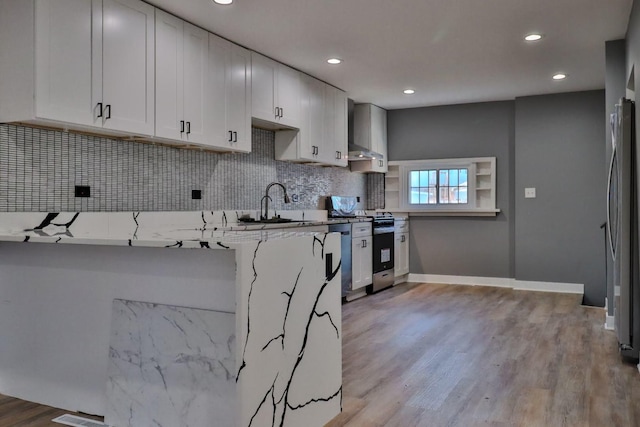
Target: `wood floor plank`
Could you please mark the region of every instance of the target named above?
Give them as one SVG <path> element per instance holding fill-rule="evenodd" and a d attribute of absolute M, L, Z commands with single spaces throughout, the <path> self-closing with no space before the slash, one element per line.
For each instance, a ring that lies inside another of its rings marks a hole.
<path fill-rule="evenodd" d="M 386 426 L 419 427 L 527 426 L 640 427 L 640 377 L 634 365 L 621 360 L 617 352 L 615 333 L 603 330 L 604 310 L 581 306 L 580 295 L 515 291 L 503 288 L 418 284 L 407 284 L 343 305 L 343 364 L 345 399 L 357 398 L 358 406 L 346 405 L 342 414 L 326 426 L 331 427 Z"/>

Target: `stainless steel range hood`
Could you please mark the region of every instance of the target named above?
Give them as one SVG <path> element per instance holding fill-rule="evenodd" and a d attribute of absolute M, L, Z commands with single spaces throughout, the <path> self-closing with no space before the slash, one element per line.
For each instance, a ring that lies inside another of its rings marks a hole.
<path fill-rule="evenodd" d="M 354 102 L 352 99 L 348 99 L 348 161 L 360 161 L 381 160 L 385 157 L 380 153 L 374 152 L 367 148 L 355 144 L 354 129 Z"/>
<path fill-rule="evenodd" d="M 348 160 L 351 161 L 376 160 L 380 160 L 385 159 L 383 155 L 370 150 L 364 147 L 357 145 L 349 143 L 348 146 Z"/>

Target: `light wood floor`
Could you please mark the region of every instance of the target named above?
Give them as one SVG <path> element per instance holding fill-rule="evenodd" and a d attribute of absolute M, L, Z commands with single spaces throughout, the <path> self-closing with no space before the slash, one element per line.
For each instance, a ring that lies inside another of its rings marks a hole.
<path fill-rule="evenodd" d="M 411 284 L 397 287 L 343 306 L 343 362 L 344 412 L 326 426 L 371 427 L 521 426 L 534 427 L 588 426 L 597 427 L 640 427 L 640 375 L 634 365 L 622 363 L 617 352 L 614 332 L 603 330 L 604 310 L 580 306 L 580 297 L 573 295 L 515 291 L 498 288 Z"/>
<path fill-rule="evenodd" d="M 560 427 L 564 426 L 597 427 L 640 427 L 640 375 L 634 365 L 622 363 L 618 357 L 614 333 L 603 330 L 604 313 L 602 309 L 582 307 L 578 296 L 514 291 L 496 288 L 416 284 L 410 283 L 343 305 L 344 411 L 326 427 L 412 427 L 493 426 Z M 0 395 L 0 427 L 55 427 L 51 419 L 66 412 Z"/>

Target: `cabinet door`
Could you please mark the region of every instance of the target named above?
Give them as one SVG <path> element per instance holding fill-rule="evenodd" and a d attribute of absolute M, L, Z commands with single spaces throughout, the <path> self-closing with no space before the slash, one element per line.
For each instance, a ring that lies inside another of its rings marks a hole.
<path fill-rule="evenodd" d="M 334 150 L 339 153 L 336 160 L 335 165 L 344 167 L 348 166 L 348 161 L 347 157 L 348 153 L 348 125 L 347 118 L 348 114 L 347 107 L 347 102 L 348 102 L 346 93 L 337 89 L 335 90 L 334 107 Z"/>
<path fill-rule="evenodd" d="M 402 233 L 395 233 L 394 238 L 394 269 L 396 277 L 402 275 L 400 268 L 401 262 L 402 240 Z"/>
<path fill-rule="evenodd" d="M 345 93 L 336 88 L 329 85 L 325 85 L 324 109 L 325 133 L 323 148 L 324 152 L 323 161 L 330 164 L 340 166 L 347 166 L 348 162 L 347 157 L 348 150 L 347 145 L 347 98 Z"/>
<path fill-rule="evenodd" d="M 278 67 L 276 89 L 276 106 L 280 108 L 280 117 L 276 120 L 281 124 L 295 128 L 299 128 L 301 120 L 300 106 L 301 88 L 299 72 L 291 68 L 277 63 Z"/>
<path fill-rule="evenodd" d="M 258 119 L 264 120 L 272 122 L 276 121 L 275 102 L 275 84 L 278 67 L 278 63 L 252 51 L 251 58 L 252 112 L 252 116 Z"/>
<path fill-rule="evenodd" d="M 384 159 L 377 159 L 372 161 L 372 166 L 371 170 L 377 172 L 387 172 L 387 164 L 388 160 L 387 155 L 387 115 L 386 110 L 372 105 L 371 108 L 371 149 L 383 155 Z"/>
<path fill-rule="evenodd" d="M 373 274 L 373 241 L 371 236 L 364 238 L 365 242 L 365 246 L 362 255 L 362 276 L 364 285 L 372 284 Z"/>
<path fill-rule="evenodd" d="M 299 159 L 305 159 L 314 161 L 319 159 L 323 152 L 328 152 L 323 148 L 324 130 L 325 130 L 323 117 L 324 111 L 323 107 L 324 99 L 324 83 L 312 77 L 304 75 L 302 79 L 302 87 L 301 108 L 303 112 L 303 120 L 300 133 L 298 137 L 300 145 L 298 155 Z"/>
<path fill-rule="evenodd" d="M 324 137 L 320 149 L 320 158 L 324 163 L 333 164 L 337 164 L 337 151 L 335 148 L 335 128 L 336 118 L 335 101 L 337 89 L 329 85 L 324 84 L 323 118 L 324 122 Z"/>
<path fill-rule="evenodd" d="M 394 258 L 395 276 L 401 276 L 409 273 L 409 243 L 408 239 L 409 237 L 408 233 L 396 233 L 395 237 Z"/>
<path fill-rule="evenodd" d="M 36 5 L 36 117 L 91 126 L 94 124 L 92 97 L 92 28 L 93 8 L 101 6 L 85 0 L 59 0 L 54 2 L 49 0 L 37 0 Z"/>
<path fill-rule="evenodd" d="M 409 233 L 403 233 L 401 239 L 401 256 L 400 269 L 403 274 L 407 274 L 410 272 L 409 265 Z"/>
<path fill-rule="evenodd" d="M 156 23 L 155 27 L 156 43 L 155 59 L 156 63 L 156 109 L 155 136 L 180 140 L 184 133 L 184 114 L 183 109 L 184 101 L 183 46 L 183 35 L 184 21 L 159 10 L 156 13 Z"/>
<path fill-rule="evenodd" d="M 231 43 L 229 67 L 227 73 L 227 123 L 228 129 L 232 131 L 232 148 L 238 151 L 251 152 L 251 97 L 252 93 L 251 88 L 251 55 L 248 50 Z"/>
<path fill-rule="evenodd" d="M 102 83 L 103 101 L 105 108 L 104 127 L 111 129 L 145 135 L 154 135 L 155 100 L 154 25 L 154 7 L 137 0 L 103 0 L 102 69 Z"/>
<path fill-rule="evenodd" d="M 205 131 L 205 99 L 205 82 L 208 72 L 208 32 L 185 22 L 183 39 L 184 77 L 184 99 L 184 114 L 183 119 L 186 123 L 184 136 L 186 140 L 198 143 L 208 142 L 208 136 Z"/>
<path fill-rule="evenodd" d="M 231 131 L 227 126 L 227 80 L 228 64 L 230 56 L 231 43 L 213 34 L 209 34 L 209 53 L 208 57 L 209 67 L 209 72 L 207 77 L 206 96 L 208 103 L 207 126 L 207 132 L 210 136 L 211 144 L 218 147 L 231 147 L 232 139 Z"/>
<path fill-rule="evenodd" d="M 363 254 L 364 250 L 363 246 L 363 238 L 359 238 L 355 239 L 352 239 L 352 290 L 358 289 L 366 285 L 363 279 Z"/>

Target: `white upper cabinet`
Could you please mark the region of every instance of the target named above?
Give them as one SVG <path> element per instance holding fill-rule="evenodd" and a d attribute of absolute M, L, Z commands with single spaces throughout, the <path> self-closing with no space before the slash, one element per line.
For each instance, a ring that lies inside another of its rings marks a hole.
<path fill-rule="evenodd" d="M 157 10 L 156 15 L 156 124 L 155 136 L 198 143 L 206 143 L 208 136 L 205 130 L 207 97 L 205 91 L 208 69 L 208 33 L 203 30 L 164 12 Z"/>
<path fill-rule="evenodd" d="M 94 48 L 92 53 L 94 68 L 97 72 L 101 69 L 102 79 L 96 77 L 93 82 L 95 103 L 99 111 L 102 103 L 102 114 L 96 114 L 97 126 L 101 122 L 104 128 L 144 135 L 154 135 L 155 97 L 155 86 L 154 47 L 155 43 L 154 24 L 154 16 L 155 8 L 138 0 L 102 0 L 102 11 L 94 7 Z"/>
<path fill-rule="evenodd" d="M 301 160 L 305 160 L 325 162 L 329 151 L 324 145 L 325 132 L 324 113 L 324 90 L 326 85 L 322 82 L 310 76 L 303 75 L 302 82 L 302 101 L 301 106 L 303 119 L 299 138 L 301 143 L 298 156 Z"/>
<path fill-rule="evenodd" d="M 128 134 L 152 136 L 154 131 L 154 7 L 137 0 L 3 0 L 0 4 L 0 87 L 0 122 L 16 121 L 89 130 L 112 130 L 117 134 Z"/>
<path fill-rule="evenodd" d="M 213 146 L 234 151 L 249 152 L 251 148 L 251 55 L 249 51 L 217 36 L 209 33 L 209 69 L 207 89 L 207 97 L 209 101 L 209 107 L 207 117 L 207 129 L 211 137 L 210 141 Z"/>
<path fill-rule="evenodd" d="M 363 172 L 379 172 L 386 173 L 388 169 L 387 146 L 387 114 L 386 110 L 371 104 L 356 104 L 354 108 L 354 130 L 355 144 L 362 146 L 383 155 L 383 159 L 377 159 L 369 161 L 355 161 L 351 162 L 351 170 Z"/>
<path fill-rule="evenodd" d="M 301 77 L 299 72 L 255 52 L 252 52 L 252 115 L 256 119 L 292 128 L 300 128 L 301 122 Z"/>
<path fill-rule="evenodd" d="M 99 7 L 96 2 L 81 0 L 60 0 L 53 2 L 49 0 L 38 0 L 36 6 L 36 92 L 36 116 L 53 120 L 91 126 L 94 119 L 92 108 L 92 31 L 91 23 L 94 7 Z"/>
<path fill-rule="evenodd" d="M 347 98 L 344 92 L 308 75 L 302 74 L 300 104 L 301 118 L 299 130 L 283 130 L 276 132 L 276 159 L 301 162 L 311 162 L 335 166 L 347 166 L 346 156 L 347 152 Z"/>
<path fill-rule="evenodd" d="M 324 96 L 325 145 L 328 152 L 326 156 L 326 161 L 337 166 L 347 166 L 347 98 L 346 93 L 336 88 L 329 85 L 325 85 Z"/>

